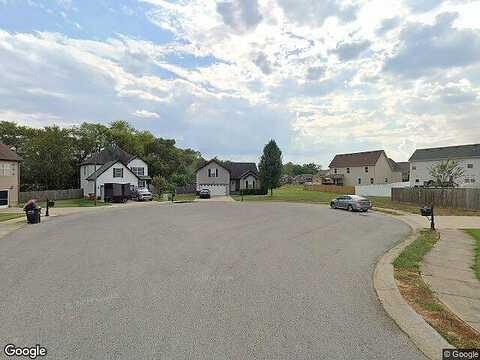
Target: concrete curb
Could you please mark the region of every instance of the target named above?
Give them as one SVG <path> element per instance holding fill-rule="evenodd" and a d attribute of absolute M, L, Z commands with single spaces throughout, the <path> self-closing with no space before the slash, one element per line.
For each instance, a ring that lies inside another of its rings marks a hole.
<path fill-rule="evenodd" d="M 449 348 L 454 348 L 413 309 L 406 301 L 401 294 L 396 284 L 392 262 L 403 250 L 407 246 L 417 238 L 417 232 L 412 230 L 410 236 L 405 240 L 391 249 L 381 257 L 377 264 L 374 272 L 373 283 L 379 299 L 386 312 L 396 323 L 410 338 L 418 348 L 421 351 L 430 359 L 436 360 L 442 357 L 442 349 Z"/>

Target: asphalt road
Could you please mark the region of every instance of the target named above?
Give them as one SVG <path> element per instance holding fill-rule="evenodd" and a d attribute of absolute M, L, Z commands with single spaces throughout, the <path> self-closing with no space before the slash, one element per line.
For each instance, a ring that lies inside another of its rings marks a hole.
<path fill-rule="evenodd" d="M 42 345 L 48 349 L 48 359 L 413 359 L 425 359 L 387 315 L 376 298 L 372 283 L 375 262 L 384 252 L 406 236 L 409 230 L 406 225 L 381 215 L 349 213 L 314 205 L 254 203 L 211 203 L 210 202 L 112 210 L 86 214 L 72 215 L 22 229 L 0 240 L 0 348 L 10 342 L 18 346 Z"/>

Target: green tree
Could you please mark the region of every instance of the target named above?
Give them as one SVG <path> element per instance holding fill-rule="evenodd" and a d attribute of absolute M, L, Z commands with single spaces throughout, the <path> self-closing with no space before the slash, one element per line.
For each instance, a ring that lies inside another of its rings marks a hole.
<path fill-rule="evenodd" d="M 154 176 L 152 179 L 152 183 L 155 193 L 159 195 L 171 191 L 171 187 L 167 180 L 164 177 L 160 176 Z"/>
<path fill-rule="evenodd" d="M 457 182 L 465 173 L 463 168 L 457 161 L 448 159 L 448 160 L 438 163 L 433 166 L 429 170 L 431 177 L 433 177 L 435 182 L 437 186 L 446 187 L 458 185 Z"/>
<path fill-rule="evenodd" d="M 273 196 L 273 189 L 279 187 L 280 183 L 280 178 L 282 171 L 282 153 L 274 140 L 272 140 L 264 147 L 263 154 L 259 166 L 259 176 L 263 187 L 271 191 L 271 196 Z"/>

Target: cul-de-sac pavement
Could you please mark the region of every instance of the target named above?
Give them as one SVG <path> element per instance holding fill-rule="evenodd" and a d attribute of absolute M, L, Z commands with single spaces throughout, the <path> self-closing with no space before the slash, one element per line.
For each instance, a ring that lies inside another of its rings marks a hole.
<path fill-rule="evenodd" d="M 374 213 L 341 213 L 319 205 L 227 202 L 165 204 L 73 214 L 56 218 L 37 226 L 24 227 L 0 240 L 0 337 L 16 344 L 40 344 L 48 349 L 49 357 L 53 359 L 420 359 L 425 358 L 409 339 L 387 315 L 378 300 L 372 284 L 372 276 L 377 259 L 409 233 L 409 226 L 392 218 Z"/>

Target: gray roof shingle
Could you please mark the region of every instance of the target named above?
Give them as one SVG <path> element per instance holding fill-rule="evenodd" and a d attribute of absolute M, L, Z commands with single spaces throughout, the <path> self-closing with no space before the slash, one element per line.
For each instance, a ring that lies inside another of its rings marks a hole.
<path fill-rule="evenodd" d="M 251 162 L 232 162 L 228 161 L 224 163 L 225 167 L 230 171 L 230 175 L 231 179 L 240 179 L 242 176 L 248 172 L 250 172 L 257 176 L 258 172 L 256 164 Z"/>
<path fill-rule="evenodd" d="M 83 161 L 81 165 L 92 165 L 96 164 L 98 165 L 102 165 L 114 160 L 119 161 L 126 165 L 136 156 L 130 154 L 126 152 L 117 146 L 109 146 L 101 151 L 93 154 L 85 160 Z"/>
<path fill-rule="evenodd" d="M 15 161 L 21 161 L 22 159 L 12 150 L 6 145 L 2 143 L 0 143 L 0 160 Z"/>
<path fill-rule="evenodd" d="M 436 160 L 459 159 L 472 158 L 476 157 L 480 157 L 480 144 L 473 144 L 471 145 L 467 145 L 453 146 L 433 148 L 421 149 L 417 149 L 408 161 L 421 161 Z"/>
<path fill-rule="evenodd" d="M 385 151 L 382 150 L 378 150 L 376 151 L 372 151 L 355 153 L 345 154 L 340 154 L 336 155 L 328 167 L 332 168 L 343 168 L 350 167 L 371 166 L 375 166 L 382 153 Z"/>

